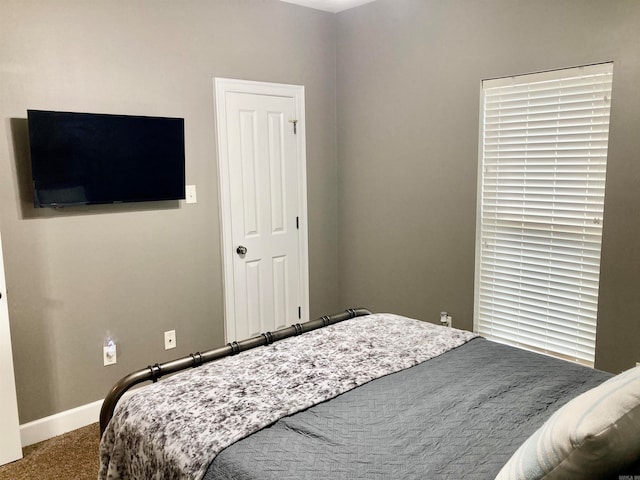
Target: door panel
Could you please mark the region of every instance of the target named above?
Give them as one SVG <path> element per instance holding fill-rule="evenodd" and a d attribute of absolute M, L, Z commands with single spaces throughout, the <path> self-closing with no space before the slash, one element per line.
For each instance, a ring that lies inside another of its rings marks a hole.
<path fill-rule="evenodd" d="M 273 258 L 273 264 L 272 268 L 273 274 L 273 289 L 275 329 L 286 327 L 287 309 L 289 304 L 288 297 L 289 299 L 288 278 L 288 272 L 287 257 L 283 256 Z"/>
<path fill-rule="evenodd" d="M 259 236 L 258 225 L 259 209 L 257 201 L 257 196 L 261 193 L 257 191 L 257 181 L 256 176 L 259 144 L 256 134 L 257 112 L 253 111 L 238 111 L 240 119 L 240 129 L 238 133 L 238 137 L 239 144 L 234 146 L 240 147 L 239 163 L 240 171 L 233 167 L 233 173 L 232 182 L 241 182 L 237 185 L 231 184 L 234 190 L 239 189 L 236 194 L 241 194 L 241 204 L 235 206 L 234 211 L 238 210 L 244 214 L 244 232 L 245 236 Z"/>
<path fill-rule="evenodd" d="M 298 165 L 296 139 L 289 119 L 295 118 L 295 101 L 290 97 L 237 93 L 226 94 L 227 134 L 229 157 L 229 176 L 231 216 L 231 235 L 234 248 L 244 246 L 247 254 L 235 254 L 233 258 L 233 271 L 235 295 L 234 306 L 236 321 L 235 339 L 242 339 L 298 322 L 298 308 L 301 304 L 300 241 L 296 223 L 299 208 Z"/>
<path fill-rule="evenodd" d="M 237 338 L 242 339 L 261 334 L 263 321 L 261 295 L 261 285 L 263 282 L 261 272 L 261 260 L 248 261 L 244 266 L 240 261 L 237 269 L 245 269 L 245 276 L 238 274 L 238 279 L 246 281 L 246 297 L 238 299 L 240 303 L 246 303 L 246 319 L 242 320 L 242 316 L 237 317 L 241 320 L 241 326 L 239 330 L 243 336 Z M 242 311 L 245 305 L 241 306 L 237 305 L 238 311 Z"/>

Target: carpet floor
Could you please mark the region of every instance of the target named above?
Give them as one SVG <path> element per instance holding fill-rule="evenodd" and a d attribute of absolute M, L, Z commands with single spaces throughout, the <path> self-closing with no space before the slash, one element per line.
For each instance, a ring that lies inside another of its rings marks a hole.
<path fill-rule="evenodd" d="M 22 459 L 0 467 L 0 480 L 97 480 L 98 470 L 99 427 L 96 423 L 48 440 L 23 448 L 23 459 Z"/>

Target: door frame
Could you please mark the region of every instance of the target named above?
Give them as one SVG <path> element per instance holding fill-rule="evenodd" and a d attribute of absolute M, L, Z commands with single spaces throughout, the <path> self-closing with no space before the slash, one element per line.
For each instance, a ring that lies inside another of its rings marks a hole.
<path fill-rule="evenodd" d="M 7 298 L 7 292 L 3 258 L 1 236 L 0 239 L 0 386 L 0 429 L 3 433 L 0 439 L 0 466 L 22 458 L 22 450 L 17 401 L 10 329 Z"/>
<path fill-rule="evenodd" d="M 220 210 L 221 242 L 223 266 L 224 322 L 225 343 L 236 340 L 244 340 L 235 338 L 235 294 L 233 276 L 234 249 L 231 230 L 231 197 L 229 171 L 229 155 L 226 118 L 227 114 L 224 99 L 227 93 L 240 93 L 294 98 L 296 118 L 287 120 L 296 121 L 296 142 L 298 166 L 298 179 L 299 193 L 298 208 L 300 220 L 298 237 L 300 260 L 300 292 L 301 322 L 309 320 L 309 278 L 307 200 L 306 152 L 304 86 L 214 77 L 214 102 L 216 114 L 217 158 Z"/>

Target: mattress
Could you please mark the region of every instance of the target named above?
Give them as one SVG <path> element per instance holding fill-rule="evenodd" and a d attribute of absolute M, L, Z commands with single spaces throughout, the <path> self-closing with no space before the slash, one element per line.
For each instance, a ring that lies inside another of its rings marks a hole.
<path fill-rule="evenodd" d="M 444 354 L 408 369 L 378 379 L 304 411 L 284 418 L 223 450 L 211 463 L 205 475 L 205 480 L 372 479 L 490 480 L 494 478 L 520 444 L 554 412 L 570 399 L 610 378 L 609 374 L 564 361 L 477 338 Z"/>

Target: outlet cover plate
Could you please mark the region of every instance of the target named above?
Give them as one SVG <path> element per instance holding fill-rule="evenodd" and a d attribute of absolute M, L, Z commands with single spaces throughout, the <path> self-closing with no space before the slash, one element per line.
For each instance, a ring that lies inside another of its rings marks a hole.
<path fill-rule="evenodd" d="M 176 335 L 175 330 L 172 330 L 164 332 L 165 348 L 165 350 L 172 349 L 176 347 Z"/>
<path fill-rule="evenodd" d="M 185 199 L 187 204 L 197 203 L 196 189 L 196 185 L 186 185 L 185 192 Z"/>
<path fill-rule="evenodd" d="M 103 346 L 103 360 L 104 366 L 107 366 L 112 365 L 117 363 L 116 349 L 116 345 L 114 343 L 113 346 L 109 347 L 107 346 Z"/>

